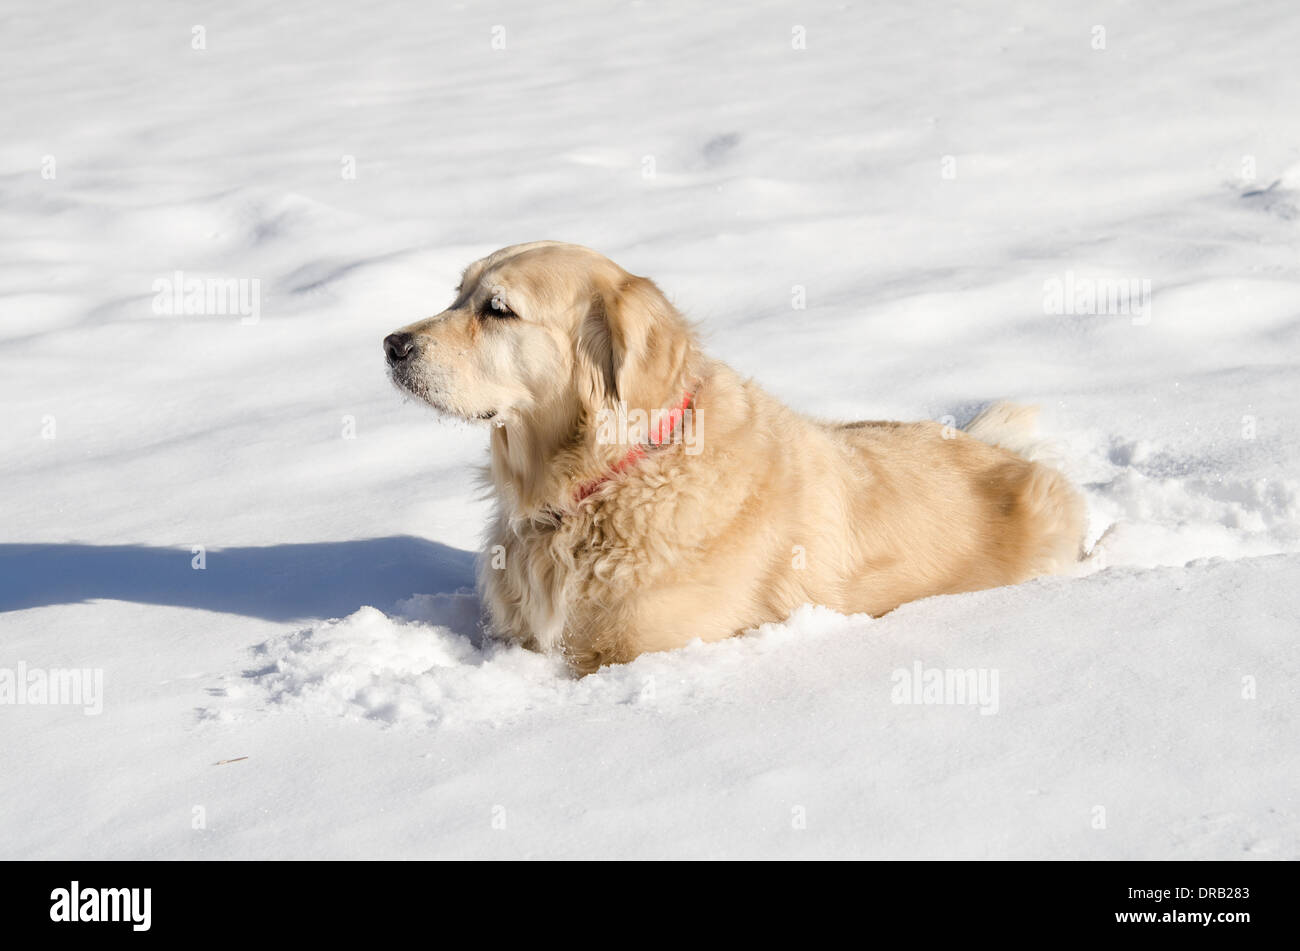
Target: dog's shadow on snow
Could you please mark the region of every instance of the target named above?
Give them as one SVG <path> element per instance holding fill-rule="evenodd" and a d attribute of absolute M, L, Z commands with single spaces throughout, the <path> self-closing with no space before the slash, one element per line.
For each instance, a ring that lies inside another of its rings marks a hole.
<path fill-rule="evenodd" d="M 0 612 L 105 599 L 203 609 L 281 621 L 344 616 L 367 604 L 384 610 L 417 593 L 436 594 L 470 588 L 474 585 L 474 553 L 406 535 L 338 542 L 304 543 L 206 550 L 200 557 L 190 549 L 132 545 L 104 546 L 77 544 L 0 544 Z"/>

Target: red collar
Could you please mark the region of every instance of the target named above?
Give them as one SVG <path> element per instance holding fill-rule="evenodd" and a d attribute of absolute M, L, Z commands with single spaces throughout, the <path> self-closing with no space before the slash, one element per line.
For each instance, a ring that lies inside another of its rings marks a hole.
<path fill-rule="evenodd" d="M 649 443 L 637 444 L 602 476 L 580 485 L 575 494 L 575 502 L 581 502 L 596 492 L 616 475 L 625 471 L 646 455 L 648 447 L 659 447 L 673 434 L 695 396 L 693 390 L 688 390 L 683 396 L 678 405 L 660 416 L 659 424 L 655 432 L 651 434 Z"/>

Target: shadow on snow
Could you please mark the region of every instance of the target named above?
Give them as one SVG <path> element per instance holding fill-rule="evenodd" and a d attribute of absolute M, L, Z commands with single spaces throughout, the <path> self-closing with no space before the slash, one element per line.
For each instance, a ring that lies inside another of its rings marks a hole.
<path fill-rule="evenodd" d="M 345 616 L 365 604 L 387 610 L 397 601 L 419 593 L 450 592 L 474 586 L 474 553 L 406 535 L 350 541 L 292 544 L 207 550 L 204 570 L 192 568 L 193 555 L 188 548 L 165 548 L 134 545 L 104 546 L 77 544 L 0 544 L 0 612 L 105 599 L 195 608 L 281 621 Z"/>

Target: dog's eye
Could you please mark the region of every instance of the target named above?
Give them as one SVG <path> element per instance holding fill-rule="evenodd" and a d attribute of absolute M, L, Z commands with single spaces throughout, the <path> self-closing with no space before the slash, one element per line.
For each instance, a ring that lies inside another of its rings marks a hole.
<path fill-rule="evenodd" d="M 495 296 L 484 302 L 481 313 L 483 317 L 498 318 L 513 318 L 517 316 L 509 307 L 503 299 Z"/>

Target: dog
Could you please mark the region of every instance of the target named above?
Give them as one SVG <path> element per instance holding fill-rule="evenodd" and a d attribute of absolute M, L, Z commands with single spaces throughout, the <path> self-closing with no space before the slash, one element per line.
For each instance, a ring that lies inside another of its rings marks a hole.
<path fill-rule="evenodd" d="M 490 427 L 490 460 L 483 476 L 496 505 L 478 578 L 492 633 L 534 650 L 559 655 L 580 675 L 651 652 L 728 638 L 812 603 L 876 617 L 914 599 L 1013 584 L 1069 569 L 1081 558 L 1085 525 L 1083 500 L 1061 472 L 1028 456 L 1036 410 L 1001 402 L 987 409 L 962 431 L 933 422 L 822 422 L 793 411 L 702 350 L 693 329 L 650 279 L 632 275 L 593 249 L 547 240 L 503 248 L 468 266 L 449 308 L 388 335 L 383 345 L 392 380 L 400 389 L 450 416 Z"/>

